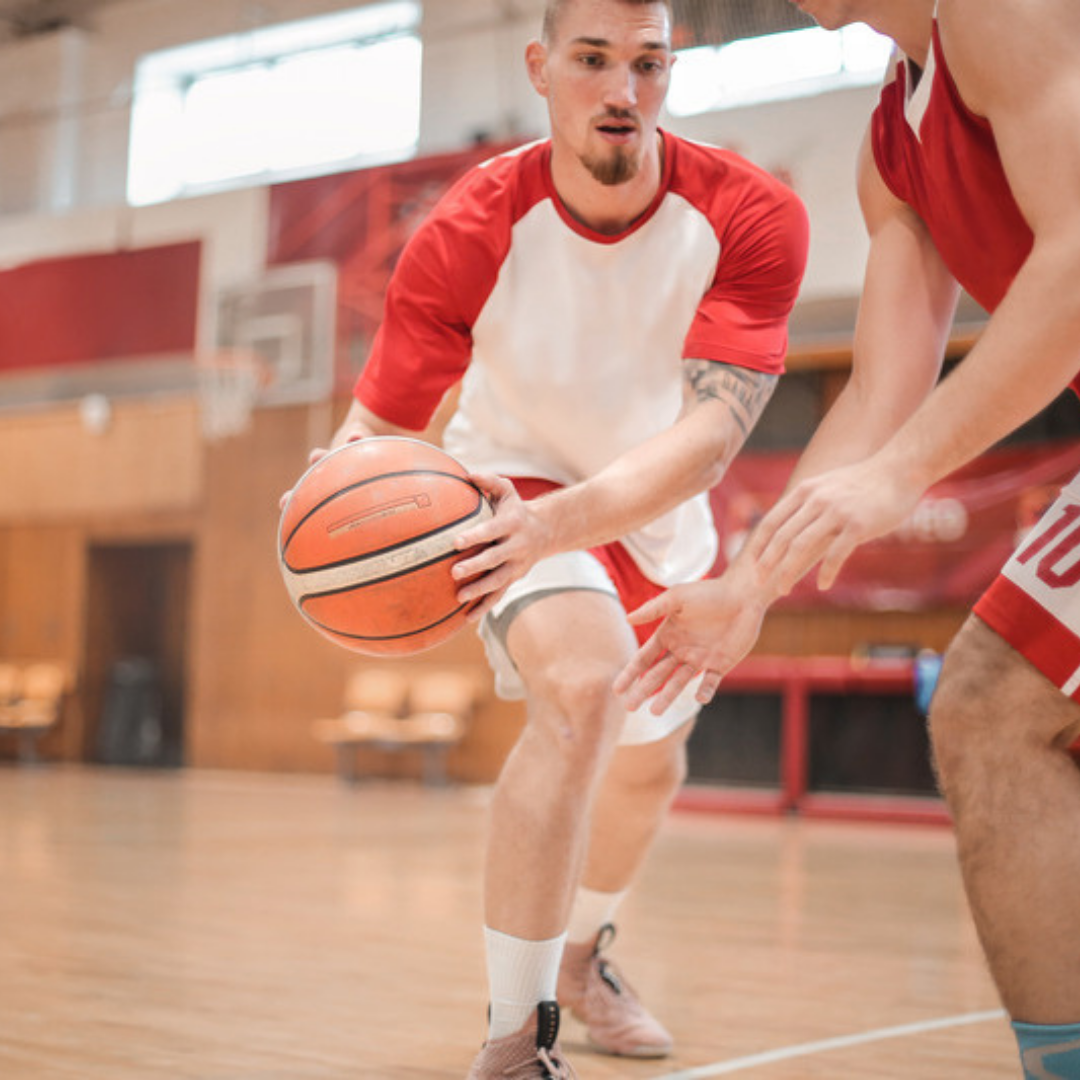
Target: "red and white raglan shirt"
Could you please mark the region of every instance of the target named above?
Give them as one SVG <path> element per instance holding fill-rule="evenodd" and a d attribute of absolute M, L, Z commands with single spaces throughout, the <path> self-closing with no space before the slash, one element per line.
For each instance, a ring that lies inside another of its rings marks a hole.
<path fill-rule="evenodd" d="M 913 90 L 909 60 L 899 65 L 896 79 L 884 88 L 872 121 L 871 140 L 877 166 L 890 191 L 914 209 L 924 221 L 946 265 L 961 285 L 990 312 L 998 306 L 1033 247 L 1033 234 L 1013 197 L 989 122 L 967 109 L 949 72 L 935 20 L 932 45 L 925 71 Z M 1074 479 L 1054 506 L 1045 514 L 973 610 L 1068 695 L 1080 701 L 1080 485 Z M 1080 393 L 1080 375 L 1071 383 Z"/>
<path fill-rule="evenodd" d="M 443 437 L 446 448 L 473 470 L 567 486 L 581 481 L 675 422 L 682 402 L 682 359 L 704 359 L 769 373 L 781 373 L 787 345 L 787 319 L 798 292 L 807 253 L 808 229 L 803 205 L 788 187 L 734 153 L 664 134 L 662 183 L 648 211 L 617 236 L 594 232 L 571 217 L 552 186 L 549 140 L 534 143 L 476 166 L 445 195 L 406 246 L 387 291 L 384 319 L 355 390 L 359 402 L 390 423 L 416 430 L 424 428 L 448 390 L 461 380 L 460 401 Z M 647 579 L 662 586 L 702 576 L 715 562 L 717 542 L 706 493 L 625 537 L 625 549 Z"/>

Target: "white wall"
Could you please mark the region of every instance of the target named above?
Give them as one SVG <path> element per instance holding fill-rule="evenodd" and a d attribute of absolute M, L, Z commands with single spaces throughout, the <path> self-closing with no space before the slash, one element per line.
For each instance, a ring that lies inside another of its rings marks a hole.
<path fill-rule="evenodd" d="M 128 0 L 103 7 L 90 30 L 70 30 L 0 48 L 0 267 L 36 257 L 201 236 L 208 242 L 206 276 L 217 284 L 256 273 L 265 243 L 259 222 L 265 196 L 259 189 L 135 210 L 124 207 L 130 90 L 135 64 L 144 52 L 264 25 L 355 6 L 345 0 Z M 855 152 L 876 94 L 867 90 L 838 92 L 813 99 L 721 113 L 666 123 L 676 133 L 731 146 L 767 168 L 786 172 L 809 207 L 813 226 L 812 250 L 803 298 L 854 294 L 859 288 L 866 247 L 853 192 Z M 497 138 L 542 134 L 545 123 L 544 106 L 525 79 L 522 52 L 538 28 L 542 0 L 424 0 L 424 88 L 421 153 L 457 148 L 482 135 Z"/>

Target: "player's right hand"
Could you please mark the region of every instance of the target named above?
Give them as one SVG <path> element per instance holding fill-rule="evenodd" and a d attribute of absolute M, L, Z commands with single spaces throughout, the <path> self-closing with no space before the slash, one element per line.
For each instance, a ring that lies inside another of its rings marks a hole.
<path fill-rule="evenodd" d="M 493 608 L 509 586 L 522 577 L 542 558 L 552 553 L 550 531 L 541 516 L 536 513 L 536 506 L 541 500 L 525 501 L 519 496 L 511 481 L 495 474 L 471 473 L 470 478 L 485 495 L 495 511 L 494 516 L 462 533 L 455 542 L 459 550 L 469 550 L 469 555 L 459 560 L 454 567 L 454 576 L 463 583 L 458 593 L 459 603 L 474 603 L 468 618 L 475 622 Z"/>

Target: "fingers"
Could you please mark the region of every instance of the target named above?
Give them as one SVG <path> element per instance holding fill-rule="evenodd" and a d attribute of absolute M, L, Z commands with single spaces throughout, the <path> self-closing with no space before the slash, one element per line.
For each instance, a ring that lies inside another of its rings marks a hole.
<path fill-rule="evenodd" d="M 701 683 L 695 694 L 695 700 L 700 704 L 705 705 L 712 701 L 720 685 L 722 678 L 721 673 L 710 671 L 704 671 Z"/>
<path fill-rule="evenodd" d="M 664 651 L 639 677 L 629 693 L 623 696 L 626 708 L 632 711 L 641 707 L 656 695 L 663 693 L 669 682 L 676 674 L 681 665 L 676 657 Z M 654 700 L 653 711 L 657 711 Z"/>
<path fill-rule="evenodd" d="M 649 696 L 649 692 L 643 691 L 643 680 L 649 672 L 667 653 L 658 636 L 654 634 L 637 652 L 618 675 L 612 685 L 615 693 L 625 697 L 628 708 L 636 708 Z"/>
<path fill-rule="evenodd" d="M 679 662 L 677 658 L 670 655 L 653 668 L 650 681 L 655 682 L 665 670 L 669 674 L 651 696 L 650 711 L 655 715 L 660 715 L 674 702 L 692 680 L 696 673 L 693 667 Z"/>
<path fill-rule="evenodd" d="M 516 494 L 516 490 L 511 481 L 499 475 L 484 473 L 469 473 L 469 480 L 494 502 L 496 503 Z"/>
<path fill-rule="evenodd" d="M 508 556 L 505 545 L 499 545 L 495 542 L 500 536 L 496 534 L 486 541 L 479 541 L 466 545 L 467 554 L 458 558 L 452 567 L 452 575 L 456 581 L 473 583 L 474 579 L 478 579 L 485 575 L 489 576 L 500 568 L 508 565 Z M 465 538 L 478 534 L 482 526 L 461 535 Z"/>
<path fill-rule="evenodd" d="M 822 560 L 817 579 L 818 589 L 826 590 L 832 587 L 847 560 L 859 544 L 855 539 L 847 539 L 843 533 L 829 549 Z"/>
<path fill-rule="evenodd" d="M 841 531 L 841 524 L 831 516 L 807 504 L 788 517 L 772 536 L 767 547 L 759 557 L 759 566 L 762 573 L 773 582 L 781 594 L 786 594 L 822 559 Z"/>
<path fill-rule="evenodd" d="M 465 530 L 455 538 L 455 547 L 462 552 L 475 547 L 486 547 L 507 536 L 514 529 L 517 519 L 513 510 L 508 511 L 504 508 L 509 501 L 516 498 L 516 490 L 511 482 L 502 477 L 491 474 L 470 474 L 469 478 L 490 501 L 496 512 L 492 517 Z M 501 560 L 494 557 L 483 564 L 468 569 L 463 576 L 489 569 Z"/>
<path fill-rule="evenodd" d="M 670 614 L 674 608 L 674 602 L 670 590 L 646 602 L 634 610 L 628 613 L 627 618 L 632 625 L 643 625 L 663 618 Z"/>
<path fill-rule="evenodd" d="M 520 575 L 506 564 L 502 564 L 492 571 L 487 573 L 483 573 L 463 584 L 457 593 L 458 603 L 468 603 L 479 600 L 494 592 L 503 593 Z M 455 567 L 455 577 L 457 577 L 457 567 Z"/>

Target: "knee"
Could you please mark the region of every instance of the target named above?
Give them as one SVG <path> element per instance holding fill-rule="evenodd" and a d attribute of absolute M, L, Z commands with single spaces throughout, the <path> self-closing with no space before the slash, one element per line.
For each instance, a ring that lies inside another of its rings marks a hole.
<path fill-rule="evenodd" d="M 545 724 L 566 754 L 577 761 L 592 762 L 607 756 L 614 747 L 618 735 L 622 712 L 612 691 L 615 671 L 603 663 L 579 663 L 548 674 L 540 686 L 533 688 L 537 711 L 543 715 Z"/>
<path fill-rule="evenodd" d="M 943 793 L 953 803 L 968 791 L 992 787 L 996 775 L 1012 775 L 1042 736 L 1034 702 L 1030 696 L 1031 683 L 1006 644 L 979 623 L 968 623 L 948 650 L 930 708 L 929 727 L 936 772 Z"/>
<path fill-rule="evenodd" d="M 939 781 L 944 785 L 958 771 L 977 736 L 983 685 L 980 679 L 978 658 L 963 648 L 953 648 L 947 655 L 929 709 L 929 729 L 931 745 Z"/>

